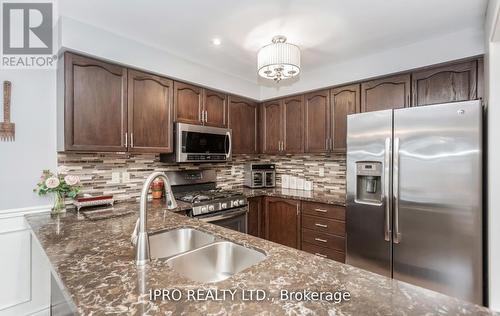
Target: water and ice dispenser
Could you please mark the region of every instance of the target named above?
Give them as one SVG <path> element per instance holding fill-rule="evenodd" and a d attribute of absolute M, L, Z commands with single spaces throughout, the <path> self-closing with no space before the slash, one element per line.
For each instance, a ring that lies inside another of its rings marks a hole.
<path fill-rule="evenodd" d="M 377 204 L 382 203 L 383 198 L 382 187 L 382 177 L 383 171 L 381 162 L 368 162 L 365 161 L 361 162 L 356 162 L 356 202 L 360 203 Z"/>

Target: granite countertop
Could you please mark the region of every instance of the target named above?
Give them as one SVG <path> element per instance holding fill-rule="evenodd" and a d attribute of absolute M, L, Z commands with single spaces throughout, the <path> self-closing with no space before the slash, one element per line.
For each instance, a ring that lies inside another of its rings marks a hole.
<path fill-rule="evenodd" d="M 150 315 L 181 314 L 187 315 L 208 314 L 253 315 L 260 313 L 264 315 L 299 314 L 324 315 L 446 315 L 488 315 L 492 312 L 485 308 L 336 262 L 248 235 L 220 227 L 165 210 L 161 203 L 153 203 L 148 213 L 148 227 L 150 231 L 183 227 L 192 227 L 245 246 L 259 249 L 267 253 L 267 259 L 221 282 L 205 284 L 192 281 L 183 277 L 168 267 L 165 260 L 153 260 L 143 268 L 135 266 L 135 249 L 130 243 L 130 236 L 137 218 L 137 213 L 98 221 L 90 221 L 71 213 L 54 217 L 47 213 L 26 215 L 27 223 L 31 226 L 35 240 L 40 243 L 48 257 L 53 273 L 76 312 L 83 315 L 112 314 L 135 315 L 146 314 Z M 265 290 L 268 299 L 262 301 L 244 300 L 237 294 L 235 300 L 187 301 L 186 292 L 194 289 L 215 290 Z M 343 302 L 279 300 L 280 290 L 301 291 L 349 291 L 351 299 Z M 184 294 L 181 300 L 149 300 L 149 289 L 177 289 Z M 115 207 L 137 207 L 136 204 L 124 203 Z"/>
<path fill-rule="evenodd" d="M 269 196 L 300 200 L 324 203 L 336 205 L 341 206 L 345 206 L 345 194 L 339 193 L 332 193 L 311 191 L 299 190 L 280 188 L 256 188 L 254 189 L 246 187 L 238 187 L 233 190 L 240 192 L 248 198 L 260 196 Z"/>

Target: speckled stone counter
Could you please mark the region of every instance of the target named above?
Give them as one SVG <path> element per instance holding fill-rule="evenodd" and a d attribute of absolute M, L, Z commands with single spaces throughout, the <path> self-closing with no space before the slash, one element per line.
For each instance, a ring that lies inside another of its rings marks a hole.
<path fill-rule="evenodd" d="M 209 284 L 202 284 L 186 279 L 168 267 L 165 260 L 153 260 L 144 268 L 138 268 L 135 264 L 135 250 L 130 243 L 130 236 L 137 218 L 137 213 L 115 218 L 98 221 L 89 221 L 70 213 L 57 217 L 52 217 L 46 213 L 25 216 L 35 238 L 46 252 L 53 272 L 63 291 L 77 313 L 84 315 L 119 314 L 126 315 L 195 315 L 199 314 L 236 315 L 299 315 L 303 314 L 322 315 L 490 315 L 490 310 L 404 283 L 373 274 L 350 266 L 325 259 L 261 239 L 206 223 L 169 211 L 162 210 L 161 204 L 155 204 L 148 213 L 148 227 L 150 231 L 183 227 L 191 227 L 211 233 L 221 238 L 264 251 L 268 255 L 265 260 L 221 282 Z M 149 289 L 178 289 L 182 291 L 201 288 L 208 289 L 258 289 L 265 290 L 270 299 L 262 301 L 227 300 L 223 301 L 186 301 L 185 297 L 179 301 L 149 299 Z M 345 290 L 351 293 L 351 301 L 338 304 L 324 301 L 279 301 L 279 291 L 283 289 L 298 291 L 304 290 L 325 291 Z M 137 207 L 133 203 L 129 207 Z"/>
<path fill-rule="evenodd" d="M 269 196 L 300 200 L 307 201 L 317 202 L 336 205 L 341 206 L 345 206 L 345 195 L 338 193 L 328 193 L 312 191 L 296 190 L 292 189 L 276 188 L 270 188 L 254 189 L 246 187 L 238 187 L 233 190 L 243 193 L 247 198 L 262 196 Z"/>

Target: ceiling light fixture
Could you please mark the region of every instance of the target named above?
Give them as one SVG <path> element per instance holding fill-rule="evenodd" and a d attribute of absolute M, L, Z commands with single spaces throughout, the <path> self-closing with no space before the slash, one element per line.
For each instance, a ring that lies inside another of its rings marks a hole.
<path fill-rule="evenodd" d="M 212 44 L 216 46 L 222 45 L 221 44 L 221 39 L 217 38 L 213 38 L 215 39 L 212 39 Z"/>
<path fill-rule="evenodd" d="M 258 52 L 257 58 L 258 60 L 258 73 L 261 77 L 274 80 L 277 83 L 284 79 L 288 79 L 297 76 L 300 72 L 300 48 L 297 46 L 286 42 L 287 37 L 278 35 L 280 36 L 273 36 L 272 43 L 261 48 Z"/>

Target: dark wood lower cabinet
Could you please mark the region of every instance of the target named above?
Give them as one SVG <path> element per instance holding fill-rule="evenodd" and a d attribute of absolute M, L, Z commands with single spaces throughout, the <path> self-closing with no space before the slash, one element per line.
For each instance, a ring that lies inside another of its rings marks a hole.
<path fill-rule="evenodd" d="M 267 197 L 264 199 L 265 203 L 265 231 L 266 231 L 265 235 L 266 239 L 280 244 L 298 249 L 300 248 L 300 201 L 273 197 Z"/>
<path fill-rule="evenodd" d="M 262 222 L 264 221 L 264 215 L 262 209 L 262 197 L 256 197 L 254 198 L 248 198 L 248 206 L 249 212 L 248 211 L 247 229 L 247 233 L 254 236 L 263 238 L 264 234 Z"/>

